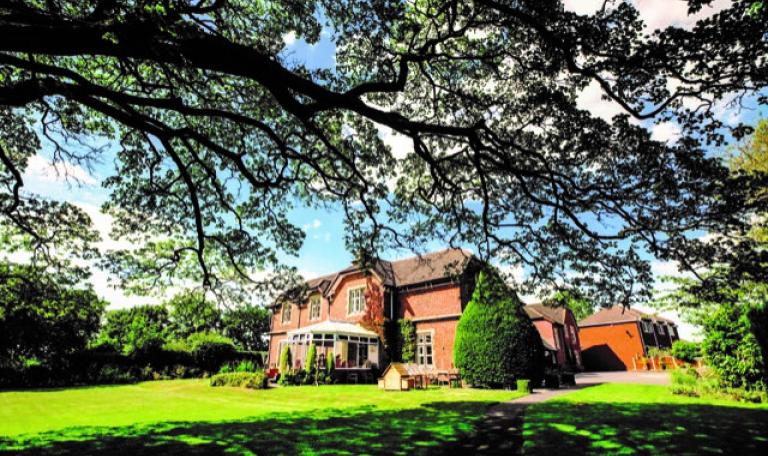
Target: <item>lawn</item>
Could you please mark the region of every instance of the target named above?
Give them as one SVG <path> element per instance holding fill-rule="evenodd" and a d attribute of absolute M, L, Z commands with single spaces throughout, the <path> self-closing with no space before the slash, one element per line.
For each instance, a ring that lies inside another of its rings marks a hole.
<path fill-rule="evenodd" d="M 127 453 L 154 454 L 359 454 L 363 453 L 412 454 L 447 450 L 469 436 L 490 405 L 520 396 L 517 392 L 464 389 L 436 389 L 406 392 L 383 392 L 370 385 L 348 385 L 292 387 L 258 391 L 235 388 L 211 388 L 202 380 L 184 380 L 139 383 L 135 385 L 89 387 L 0 393 L 0 452 L 10 451 L 16 454 L 104 454 Z"/>
<path fill-rule="evenodd" d="M 659 455 L 708 454 L 768 454 L 768 406 L 761 406 L 672 395 L 665 386 L 606 384 L 581 390 L 531 407 L 526 411 L 523 432 L 525 454 L 543 455 L 566 454 L 655 454 Z"/>

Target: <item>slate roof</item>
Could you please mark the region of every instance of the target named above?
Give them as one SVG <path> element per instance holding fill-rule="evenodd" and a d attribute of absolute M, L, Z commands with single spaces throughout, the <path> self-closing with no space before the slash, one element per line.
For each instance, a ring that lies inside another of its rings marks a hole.
<path fill-rule="evenodd" d="M 455 275 L 461 274 L 472 257 L 472 253 L 462 249 L 448 249 L 394 261 L 377 260 L 373 266 L 373 272 L 382 278 L 385 285 L 401 287 L 442 279 Z M 312 279 L 307 282 L 310 287 L 326 281 L 330 284 L 337 280 L 340 276 L 361 270 L 357 266 L 352 265 L 344 269 L 332 274 Z"/>
<path fill-rule="evenodd" d="M 616 323 L 635 322 L 643 319 L 650 320 L 654 322 L 661 322 L 675 326 L 677 324 L 671 320 L 655 315 L 646 314 L 636 309 L 624 307 L 624 306 L 617 305 L 609 308 L 604 308 L 580 321 L 579 324 L 580 327 L 593 326 Z"/>

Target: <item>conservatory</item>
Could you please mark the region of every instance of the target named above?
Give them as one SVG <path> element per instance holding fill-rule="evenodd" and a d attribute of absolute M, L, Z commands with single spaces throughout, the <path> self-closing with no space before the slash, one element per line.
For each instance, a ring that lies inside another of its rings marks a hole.
<path fill-rule="evenodd" d="M 301 369 L 305 368 L 304 364 L 310 343 L 316 346 L 318 364 L 322 366 L 326 365 L 328 357 L 333 356 L 335 368 L 341 370 L 369 370 L 379 365 L 379 339 L 377 334 L 357 324 L 346 322 L 328 320 L 323 322 L 289 331 L 286 338 L 280 342 L 280 353 L 286 344 L 290 347 L 293 368 Z"/>

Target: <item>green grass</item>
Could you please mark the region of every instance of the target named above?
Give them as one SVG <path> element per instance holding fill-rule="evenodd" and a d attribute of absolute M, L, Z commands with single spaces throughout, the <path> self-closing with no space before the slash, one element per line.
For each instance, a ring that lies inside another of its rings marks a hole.
<path fill-rule="evenodd" d="M 768 407 L 720 400 L 711 400 L 672 395 L 667 387 L 650 385 L 606 384 L 585 389 L 532 406 L 526 411 L 523 432 L 525 454 L 544 455 L 567 454 L 653 454 L 657 455 L 708 454 L 768 454 Z"/>
<path fill-rule="evenodd" d="M 348 385 L 292 387 L 267 390 L 248 390 L 236 388 L 210 388 L 205 380 L 143 382 L 135 385 L 90 387 L 0 393 L 0 450 L 24 454 L 111 454 L 120 453 L 163 454 L 244 454 L 359 454 L 363 452 L 395 454 L 425 453 L 450 447 L 473 433 L 474 426 L 492 404 L 519 397 L 519 392 L 461 389 L 436 389 L 406 392 L 384 392 L 371 385 Z"/>

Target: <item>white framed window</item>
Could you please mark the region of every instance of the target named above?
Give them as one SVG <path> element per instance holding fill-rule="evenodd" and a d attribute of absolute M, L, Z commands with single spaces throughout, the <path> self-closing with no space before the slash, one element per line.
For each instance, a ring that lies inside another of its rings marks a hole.
<path fill-rule="evenodd" d="M 291 321 L 291 314 L 292 306 L 290 303 L 285 303 L 283 304 L 282 313 L 282 323 L 285 324 Z"/>
<path fill-rule="evenodd" d="M 310 297 L 310 320 L 316 320 L 320 318 L 321 312 L 321 300 L 319 295 L 314 295 Z"/>
<path fill-rule="evenodd" d="M 421 332 L 417 333 L 417 364 L 425 366 L 433 366 L 433 335 L 431 331 L 427 332 Z"/>
<path fill-rule="evenodd" d="M 352 288 L 348 290 L 348 295 L 347 314 L 350 315 L 356 314 L 363 313 L 365 306 L 365 298 L 364 294 L 365 290 L 365 287 L 359 287 L 357 288 Z"/>

